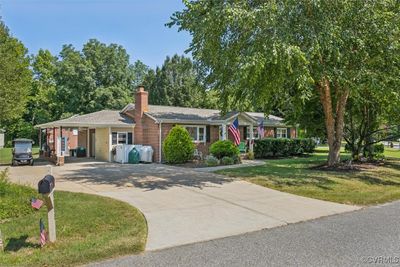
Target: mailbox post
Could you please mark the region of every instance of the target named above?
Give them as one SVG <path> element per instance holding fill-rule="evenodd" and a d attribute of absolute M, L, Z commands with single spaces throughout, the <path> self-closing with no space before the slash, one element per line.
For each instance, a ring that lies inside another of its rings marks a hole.
<path fill-rule="evenodd" d="M 49 237 L 49 241 L 53 243 L 56 241 L 56 228 L 55 221 L 54 200 L 54 194 L 55 180 L 54 176 L 50 175 L 46 175 L 43 179 L 39 181 L 38 185 L 38 189 L 39 193 L 43 195 L 48 212 L 48 217 Z"/>

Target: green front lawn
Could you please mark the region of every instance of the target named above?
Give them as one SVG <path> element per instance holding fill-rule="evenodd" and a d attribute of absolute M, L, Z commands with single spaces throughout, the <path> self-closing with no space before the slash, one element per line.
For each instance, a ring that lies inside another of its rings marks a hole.
<path fill-rule="evenodd" d="M 43 206 L 40 211 L 26 211 L 21 205 L 30 206 L 28 197 L 13 201 L 16 184 L 12 189 L 7 186 L 0 186 L 0 202 L 8 201 L 21 211 L 21 216 L 6 219 L 0 220 L 0 229 L 2 233 L 5 251 L 0 253 L 0 266 L 66 266 L 77 265 L 127 254 L 138 253 L 144 250 L 147 234 L 147 226 L 143 215 L 135 208 L 125 203 L 108 198 L 79 193 L 62 192 L 62 191 L 55 192 L 55 196 L 57 235 L 57 242 L 40 249 L 39 242 L 39 219 L 43 218 L 47 229 L 47 210 Z M 35 195 L 35 191 L 30 188 L 19 186 L 26 197 Z"/>
<path fill-rule="evenodd" d="M 327 155 L 327 148 L 319 148 L 315 154 L 305 157 L 269 160 L 262 166 L 223 170 L 218 172 L 229 176 L 242 178 L 259 185 L 286 192 L 303 196 L 346 204 L 367 205 L 382 203 L 394 200 L 400 199 L 400 152 L 389 149 L 384 153 L 388 157 L 384 166 L 367 166 L 360 171 L 328 171 L 319 169 L 310 169 L 310 167 L 321 165 L 326 161 Z M 348 154 L 343 154 L 342 158 L 348 157 Z"/>
<path fill-rule="evenodd" d="M 394 148 L 389 148 L 385 147 L 385 151 L 384 153 L 387 158 L 400 158 L 400 149 Z"/>
<path fill-rule="evenodd" d="M 11 165 L 12 157 L 12 148 L 0 148 L 0 165 L 3 164 L 7 164 Z M 39 156 L 39 147 L 33 147 L 32 150 L 33 154 L 33 158 L 38 158 Z"/>

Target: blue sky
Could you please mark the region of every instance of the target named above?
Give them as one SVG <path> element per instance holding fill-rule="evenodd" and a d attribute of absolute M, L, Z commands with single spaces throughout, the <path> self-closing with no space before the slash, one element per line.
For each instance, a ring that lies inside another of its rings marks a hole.
<path fill-rule="evenodd" d="M 29 50 L 29 53 L 35 53 L 41 48 L 48 49 L 54 54 L 58 54 L 63 44 L 72 44 L 80 50 L 82 46 L 89 38 L 96 38 L 105 43 L 116 43 L 124 46 L 131 58 L 132 62 L 139 59 L 151 67 L 161 65 L 167 55 L 182 54 L 188 48 L 191 38 L 187 32 L 178 32 L 176 28 L 169 28 L 164 26 L 173 12 L 184 8 L 181 0 L 43 0 L 0 0 L 0 15 L 14 36 L 21 40 Z"/>

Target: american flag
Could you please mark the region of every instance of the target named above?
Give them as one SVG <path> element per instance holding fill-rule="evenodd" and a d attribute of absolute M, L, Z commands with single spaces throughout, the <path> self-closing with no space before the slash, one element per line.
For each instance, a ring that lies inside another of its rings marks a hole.
<path fill-rule="evenodd" d="M 235 145 L 239 145 L 241 141 L 240 140 L 240 135 L 238 119 L 237 117 L 229 127 L 228 129 L 232 134 L 234 137 L 234 141 Z"/>
<path fill-rule="evenodd" d="M 33 198 L 31 200 L 31 206 L 36 209 L 39 210 L 43 204 L 43 201 L 39 199 Z"/>
<path fill-rule="evenodd" d="M 257 130 L 258 130 L 259 137 L 260 139 L 264 138 L 265 132 L 263 122 L 262 120 L 261 122 L 258 126 Z"/>
<path fill-rule="evenodd" d="M 45 226 L 44 225 L 42 219 L 40 219 L 40 244 L 42 248 L 46 243 L 47 238 L 47 234 L 45 230 Z"/>

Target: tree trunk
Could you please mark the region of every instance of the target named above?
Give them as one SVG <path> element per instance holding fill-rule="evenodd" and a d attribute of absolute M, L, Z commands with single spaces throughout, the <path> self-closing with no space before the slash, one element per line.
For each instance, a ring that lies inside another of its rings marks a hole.
<path fill-rule="evenodd" d="M 328 159 L 328 166 L 334 166 L 340 162 L 340 154 L 341 142 L 343 137 L 344 121 L 345 107 L 348 99 L 349 91 L 345 89 L 335 88 L 337 98 L 336 101 L 336 107 L 334 111 L 331 91 L 331 87 L 330 82 L 327 78 L 323 78 L 321 82 L 317 86 L 319 92 L 320 98 L 321 103 L 323 107 L 325 123 L 327 134 L 329 150 Z"/>

